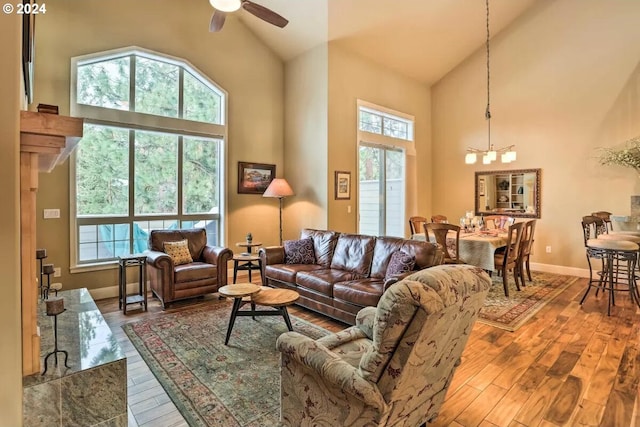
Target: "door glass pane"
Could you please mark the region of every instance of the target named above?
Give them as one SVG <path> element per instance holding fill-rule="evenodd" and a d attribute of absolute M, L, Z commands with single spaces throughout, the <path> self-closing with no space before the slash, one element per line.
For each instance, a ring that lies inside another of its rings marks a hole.
<path fill-rule="evenodd" d="M 378 235 L 380 230 L 380 201 L 381 196 L 380 187 L 380 174 L 381 151 L 376 148 L 361 145 L 359 151 L 359 203 L 359 231 L 361 234 Z"/>
<path fill-rule="evenodd" d="M 218 176 L 219 158 L 218 141 L 208 139 L 185 137 L 183 141 L 183 208 L 185 214 L 206 213 L 219 213 L 219 187 Z"/>
<path fill-rule="evenodd" d="M 84 125 L 84 135 L 78 146 L 76 161 L 76 194 L 77 214 L 79 216 L 128 215 L 129 167 L 129 131 L 124 129 L 88 124 Z"/>
<path fill-rule="evenodd" d="M 177 214 L 178 146 L 178 137 L 173 135 L 142 131 L 135 131 L 135 140 L 135 214 L 142 215 L 165 214 Z"/>
<path fill-rule="evenodd" d="M 135 111 L 145 113 L 171 117 L 178 117 L 179 73 L 179 67 L 175 65 L 155 60 L 140 57 L 136 57 L 135 82 Z"/>
<path fill-rule="evenodd" d="M 404 153 L 401 151 L 389 150 L 385 150 L 386 156 L 386 166 L 385 205 L 386 212 L 385 219 L 385 235 L 400 237 L 404 237 L 404 190 L 405 186 L 404 179 Z"/>

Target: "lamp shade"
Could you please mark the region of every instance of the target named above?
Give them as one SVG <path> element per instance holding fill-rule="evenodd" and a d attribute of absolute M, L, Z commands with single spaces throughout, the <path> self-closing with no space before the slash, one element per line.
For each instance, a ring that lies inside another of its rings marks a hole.
<path fill-rule="evenodd" d="M 292 189 L 288 183 L 284 178 L 274 178 L 263 194 L 263 197 L 268 197 L 281 198 L 291 196 L 295 194 Z"/>

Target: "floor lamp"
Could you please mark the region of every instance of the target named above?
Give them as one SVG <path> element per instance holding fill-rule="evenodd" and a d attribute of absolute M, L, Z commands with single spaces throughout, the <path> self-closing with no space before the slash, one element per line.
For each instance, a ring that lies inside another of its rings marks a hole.
<path fill-rule="evenodd" d="M 282 246 L 283 242 L 282 235 L 282 208 L 283 198 L 294 195 L 293 190 L 284 178 L 277 178 L 272 180 L 270 184 L 264 193 L 262 197 L 273 197 L 279 199 L 279 233 L 280 245 Z"/>

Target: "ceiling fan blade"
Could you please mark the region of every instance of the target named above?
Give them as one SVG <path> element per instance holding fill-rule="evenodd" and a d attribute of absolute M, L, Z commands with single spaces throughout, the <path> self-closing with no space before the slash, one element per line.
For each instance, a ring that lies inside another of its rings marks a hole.
<path fill-rule="evenodd" d="M 216 10 L 213 14 L 210 23 L 209 31 L 212 32 L 217 32 L 221 30 L 224 24 L 226 16 L 226 13 L 218 10 Z"/>
<path fill-rule="evenodd" d="M 249 0 L 242 0 L 242 6 L 245 10 L 259 18 L 265 21 L 281 28 L 285 27 L 289 21 L 280 15 L 265 7 L 253 2 Z"/>

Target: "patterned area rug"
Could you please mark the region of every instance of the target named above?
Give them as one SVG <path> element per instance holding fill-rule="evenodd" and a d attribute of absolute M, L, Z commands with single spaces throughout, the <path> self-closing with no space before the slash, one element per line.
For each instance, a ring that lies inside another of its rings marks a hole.
<path fill-rule="evenodd" d="M 550 274 L 550 273 L 532 272 L 533 283 L 527 280 L 526 285 L 520 292 L 516 290 L 513 275 L 509 273 L 509 298 L 505 297 L 501 276 L 493 275 L 492 279 L 493 283 L 478 319 L 479 322 L 510 331 L 515 331 L 523 325 L 543 307 L 578 279 L 578 277 Z"/>
<path fill-rule="evenodd" d="M 231 301 L 222 300 L 213 306 L 175 313 L 152 319 L 124 325 L 123 329 L 182 414 L 190 426 L 277 426 L 279 418 L 279 353 L 275 347 L 276 338 L 287 329 L 282 316 L 256 317 L 255 321 L 248 317 L 237 317 L 228 346 L 223 345 L 231 309 Z M 329 332 L 291 315 L 294 330 L 315 339 L 325 335 Z"/>

